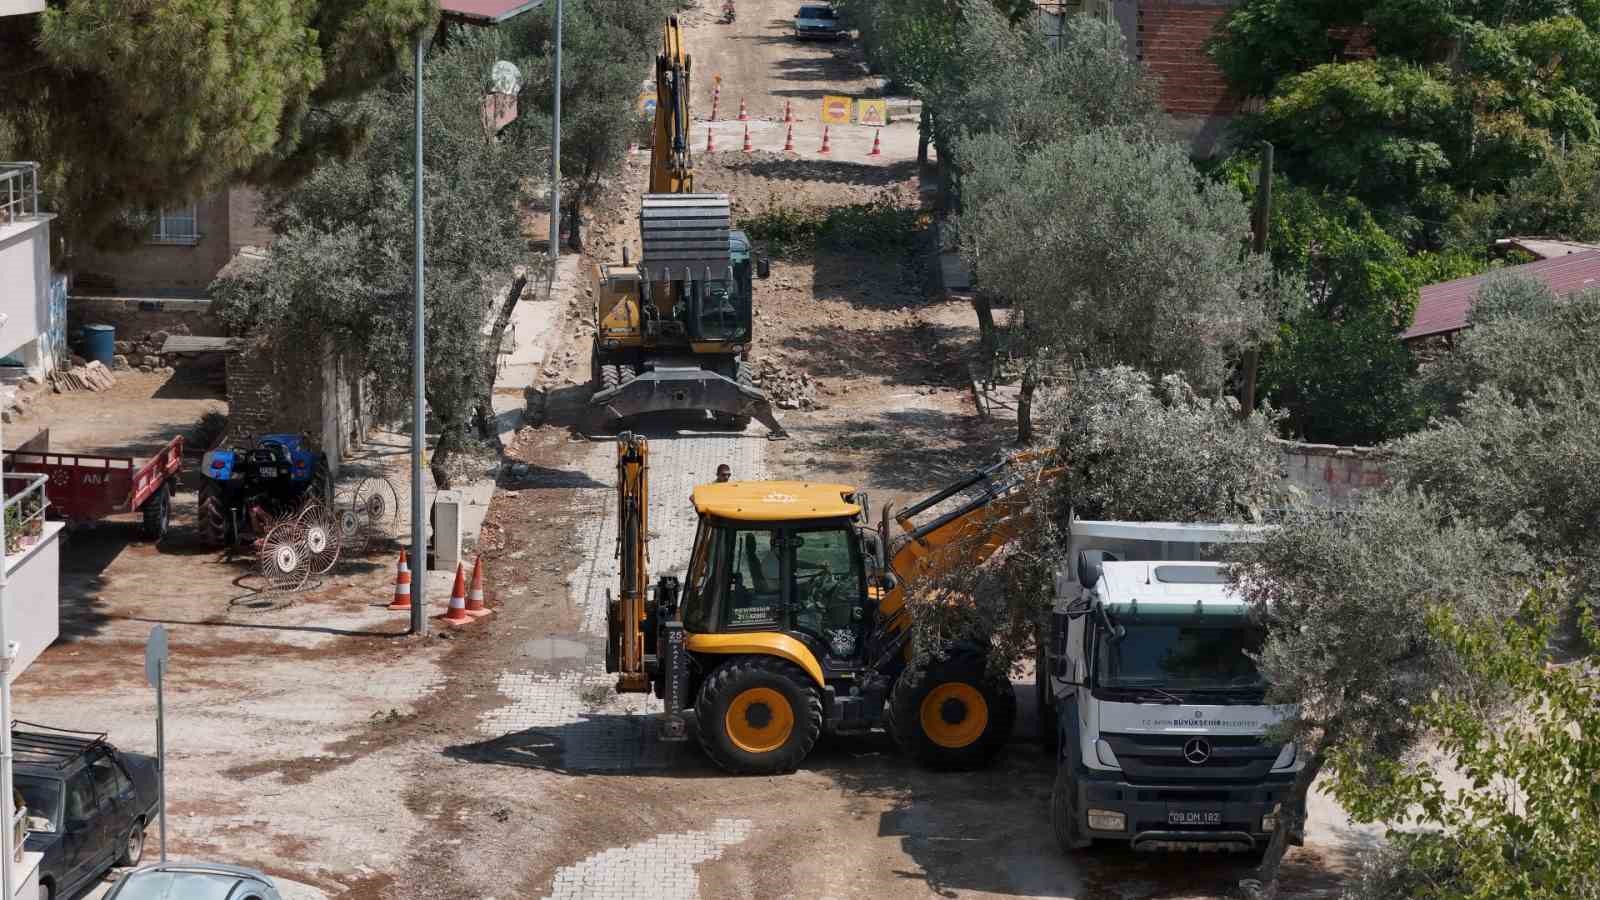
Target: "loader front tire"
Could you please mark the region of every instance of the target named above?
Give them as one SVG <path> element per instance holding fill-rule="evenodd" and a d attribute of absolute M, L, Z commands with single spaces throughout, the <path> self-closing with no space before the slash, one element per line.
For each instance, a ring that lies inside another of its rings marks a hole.
<path fill-rule="evenodd" d="M 984 767 L 1010 738 L 1016 718 L 1016 696 L 1008 679 L 988 673 L 983 659 L 976 654 L 966 653 L 911 665 L 898 678 L 889 702 L 889 729 L 901 751 L 929 769 L 952 771 L 972 770 Z"/>
<path fill-rule="evenodd" d="M 821 696 L 807 675 L 795 665 L 773 657 L 739 655 L 720 665 L 707 677 L 701 687 L 696 706 L 702 750 L 720 767 L 734 774 L 774 774 L 792 772 L 808 755 L 822 730 Z"/>

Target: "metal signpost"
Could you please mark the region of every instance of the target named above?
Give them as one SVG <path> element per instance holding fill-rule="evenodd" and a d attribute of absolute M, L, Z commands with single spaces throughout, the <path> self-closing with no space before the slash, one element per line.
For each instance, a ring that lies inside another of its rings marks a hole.
<path fill-rule="evenodd" d="M 160 827 L 160 860 L 163 864 L 167 862 L 165 787 L 164 720 L 163 682 L 168 656 L 167 634 L 163 625 L 158 624 L 153 627 L 145 649 L 145 670 L 148 683 L 156 690 L 157 704 L 157 717 L 156 721 L 157 745 L 158 796 Z"/>

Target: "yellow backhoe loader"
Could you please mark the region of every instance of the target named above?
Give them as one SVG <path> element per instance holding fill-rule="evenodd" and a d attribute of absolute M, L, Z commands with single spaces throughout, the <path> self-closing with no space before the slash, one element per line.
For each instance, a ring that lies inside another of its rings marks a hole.
<path fill-rule="evenodd" d="M 707 411 L 724 423 L 742 429 L 754 418 L 761 420 L 773 438 L 786 436 L 764 394 L 754 386 L 747 360 L 753 336 L 753 275 L 768 276 L 769 260 L 757 254 L 745 233 L 731 228 L 731 204 L 727 194 L 695 193 L 690 138 L 691 62 L 675 15 L 666 23 L 655 75 L 657 102 L 655 107 L 648 192 L 643 196 L 640 216 L 641 252 L 637 264 L 631 263 L 625 247 L 621 264 L 600 264 L 594 272 L 595 334 L 591 363 L 592 383 L 591 422 L 596 427 L 657 411 Z"/>
<path fill-rule="evenodd" d="M 1009 680 L 986 670 L 987 642 L 981 637 L 952 645 L 941 658 L 914 658 L 905 585 L 913 578 L 984 561 L 1030 522 L 1021 464 L 1032 455 L 1008 456 L 895 513 L 885 505 L 877 528 L 870 525 L 868 495 L 848 485 L 795 481 L 722 482 L 700 485 L 691 493 L 699 523 L 686 573 L 661 575 L 653 586 L 648 571 L 648 443 L 628 432 L 618 438 L 619 594 L 608 599 L 607 671 L 618 673 L 618 692 L 651 692 L 665 701 L 660 734 L 670 740 L 686 738 L 685 709 L 696 711 L 699 741 L 712 760 L 733 773 L 772 773 L 792 770 L 805 758 L 821 732 L 851 733 L 886 725 L 902 750 L 930 768 L 967 769 L 984 765 L 1009 738 L 1017 705 Z M 954 507 L 918 520 L 948 500 Z"/>

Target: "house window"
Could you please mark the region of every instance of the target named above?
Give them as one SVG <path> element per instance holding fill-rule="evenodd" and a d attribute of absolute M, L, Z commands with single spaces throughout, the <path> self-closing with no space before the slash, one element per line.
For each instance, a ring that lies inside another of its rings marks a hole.
<path fill-rule="evenodd" d="M 201 236 L 198 230 L 196 208 L 194 204 L 180 209 L 163 211 L 159 215 L 152 241 L 156 243 L 175 244 L 197 244 Z"/>

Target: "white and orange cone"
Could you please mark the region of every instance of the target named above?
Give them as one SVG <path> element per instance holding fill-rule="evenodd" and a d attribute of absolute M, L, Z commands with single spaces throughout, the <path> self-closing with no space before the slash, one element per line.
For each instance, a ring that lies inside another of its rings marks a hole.
<path fill-rule="evenodd" d="M 748 125 L 746 125 L 744 131 L 744 137 L 742 149 L 742 152 L 748 153 L 752 153 L 754 148 L 751 141 L 751 137 Z"/>
<path fill-rule="evenodd" d="M 475 618 L 490 615 L 493 611 L 485 606 L 484 599 L 482 559 L 477 556 L 471 578 L 470 587 L 467 597 L 465 609 L 467 615 Z"/>
<path fill-rule="evenodd" d="M 830 136 L 829 127 L 825 125 L 821 146 L 817 152 L 821 154 L 827 154 L 831 152 L 829 137 Z"/>
<path fill-rule="evenodd" d="M 745 97 L 740 97 L 740 107 L 738 117 L 738 121 L 748 121 L 748 116 L 746 106 Z"/>
<path fill-rule="evenodd" d="M 796 152 L 793 143 L 793 127 L 791 123 L 787 130 L 786 139 L 783 149 L 784 152 Z"/>
<path fill-rule="evenodd" d="M 401 550 L 399 556 L 392 601 L 388 604 L 387 609 L 396 611 L 409 610 L 411 606 L 411 574 L 408 567 L 408 557 L 405 550 Z"/>
<path fill-rule="evenodd" d="M 707 141 L 705 151 L 707 153 L 711 153 L 715 152 L 714 135 L 714 131 L 709 126 L 707 129 Z"/>
<path fill-rule="evenodd" d="M 440 617 L 441 621 L 453 625 L 467 624 L 476 621 L 465 611 L 465 575 L 464 566 L 458 562 L 458 567 L 447 612 Z"/>
<path fill-rule="evenodd" d="M 791 101 L 787 100 L 786 99 L 785 104 L 784 123 L 792 123 L 793 121 Z"/>
<path fill-rule="evenodd" d="M 880 139 L 881 133 L 881 129 L 875 132 L 874 141 L 868 156 L 871 157 L 882 156 Z"/>

